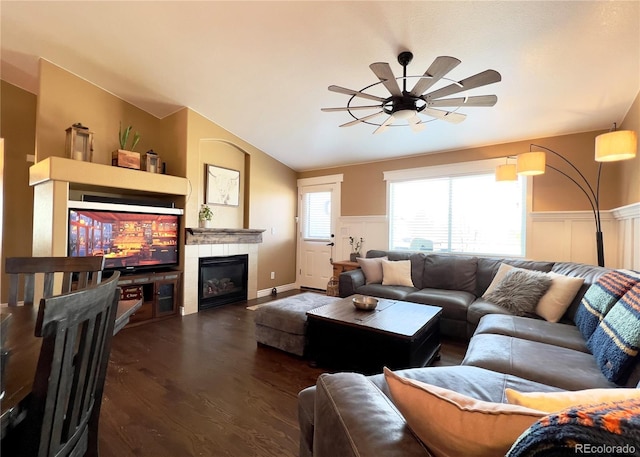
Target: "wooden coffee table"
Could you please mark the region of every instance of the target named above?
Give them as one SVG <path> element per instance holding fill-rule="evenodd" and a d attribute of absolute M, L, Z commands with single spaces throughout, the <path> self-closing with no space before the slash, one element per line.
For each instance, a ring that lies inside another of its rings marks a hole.
<path fill-rule="evenodd" d="M 353 305 L 351 296 L 307 312 L 309 346 L 308 355 L 315 364 L 332 368 L 353 370 L 368 373 L 381 372 L 383 365 L 393 369 L 412 367 L 421 367 L 431 363 L 439 354 L 440 346 L 439 321 L 442 311 L 440 307 L 381 298 L 375 310 L 369 311 L 358 310 Z"/>

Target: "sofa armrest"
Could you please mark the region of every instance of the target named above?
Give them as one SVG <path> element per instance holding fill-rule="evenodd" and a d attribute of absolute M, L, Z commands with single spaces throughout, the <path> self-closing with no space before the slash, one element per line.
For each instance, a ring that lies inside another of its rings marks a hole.
<path fill-rule="evenodd" d="M 363 272 L 361 269 L 349 270 L 351 271 L 342 272 L 339 276 L 339 293 L 340 297 L 346 297 L 355 294 L 357 288 L 365 284 L 365 277 Z"/>
<path fill-rule="evenodd" d="M 316 384 L 316 396 L 315 400 L 313 452 L 313 457 L 356 457 L 377 457 L 381 456 L 390 457 L 423 457 L 431 455 L 421 442 L 413 435 L 402 416 L 395 407 L 390 399 L 363 375 L 354 373 L 321 374 Z"/>

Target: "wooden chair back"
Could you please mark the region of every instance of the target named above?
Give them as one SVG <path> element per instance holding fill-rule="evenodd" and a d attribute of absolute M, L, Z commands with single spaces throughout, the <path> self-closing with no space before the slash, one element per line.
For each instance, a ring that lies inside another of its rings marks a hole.
<path fill-rule="evenodd" d="M 41 299 L 40 312 L 43 316 L 41 332 L 43 340 L 27 414 L 18 443 L 20 455 L 43 457 L 83 456 L 86 452 L 91 433 L 89 429 L 92 423 L 97 428 L 97 421 L 93 422 L 94 407 L 98 410 L 101 401 L 119 297 L 117 286 L 120 273 L 115 271 L 109 279 L 98 284 L 61 295 Z"/>
<path fill-rule="evenodd" d="M 13 306 L 19 304 L 21 298 L 25 305 L 34 305 L 36 275 L 43 274 L 44 278 L 44 286 L 42 298 L 47 298 L 72 291 L 72 285 L 75 281 L 76 288 L 84 288 L 93 284 L 98 284 L 101 280 L 101 274 L 104 267 L 104 258 L 100 256 L 90 257 L 12 257 L 6 259 L 5 268 L 9 281 L 9 288 L 8 305 Z M 62 289 L 54 292 L 55 277 L 56 273 L 62 273 Z M 23 293 L 20 297 L 21 283 L 23 286 Z"/>

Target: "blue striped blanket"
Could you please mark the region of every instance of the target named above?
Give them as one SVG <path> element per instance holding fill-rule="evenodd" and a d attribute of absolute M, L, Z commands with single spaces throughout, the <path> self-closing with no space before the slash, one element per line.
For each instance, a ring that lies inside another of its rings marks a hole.
<path fill-rule="evenodd" d="M 618 300 L 630 289 L 640 281 L 640 273 L 629 270 L 613 270 L 600 277 L 596 282 L 591 285 L 585 294 L 576 312 L 574 320 L 585 340 L 589 339 L 599 324 Z"/>
<path fill-rule="evenodd" d="M 626 381 L 640 349 L 640 282 L 631 288 L 612 308 L 603 319 L 587 342 L 587 346 L 594 356 L 603 374 L 611 381 L 622 384 Z"/>

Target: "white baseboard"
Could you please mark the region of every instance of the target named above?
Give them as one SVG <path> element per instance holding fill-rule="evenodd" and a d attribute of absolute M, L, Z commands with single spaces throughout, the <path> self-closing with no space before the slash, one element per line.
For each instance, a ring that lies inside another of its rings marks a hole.
<path fill-rule="evenodd" d="M 281 292 L 292 290 L 299 288 L 297 284 L 296 283 L 292 283 L 290 284 L 280 285 L 274 288 L 276 289 L 278 293 Z M 260 298 L 265 297 L 271 295 L 272 291 L 272 289 L 264 289 L 262 290 L 258 290 L 257 293 L 257 298 Z"/>

